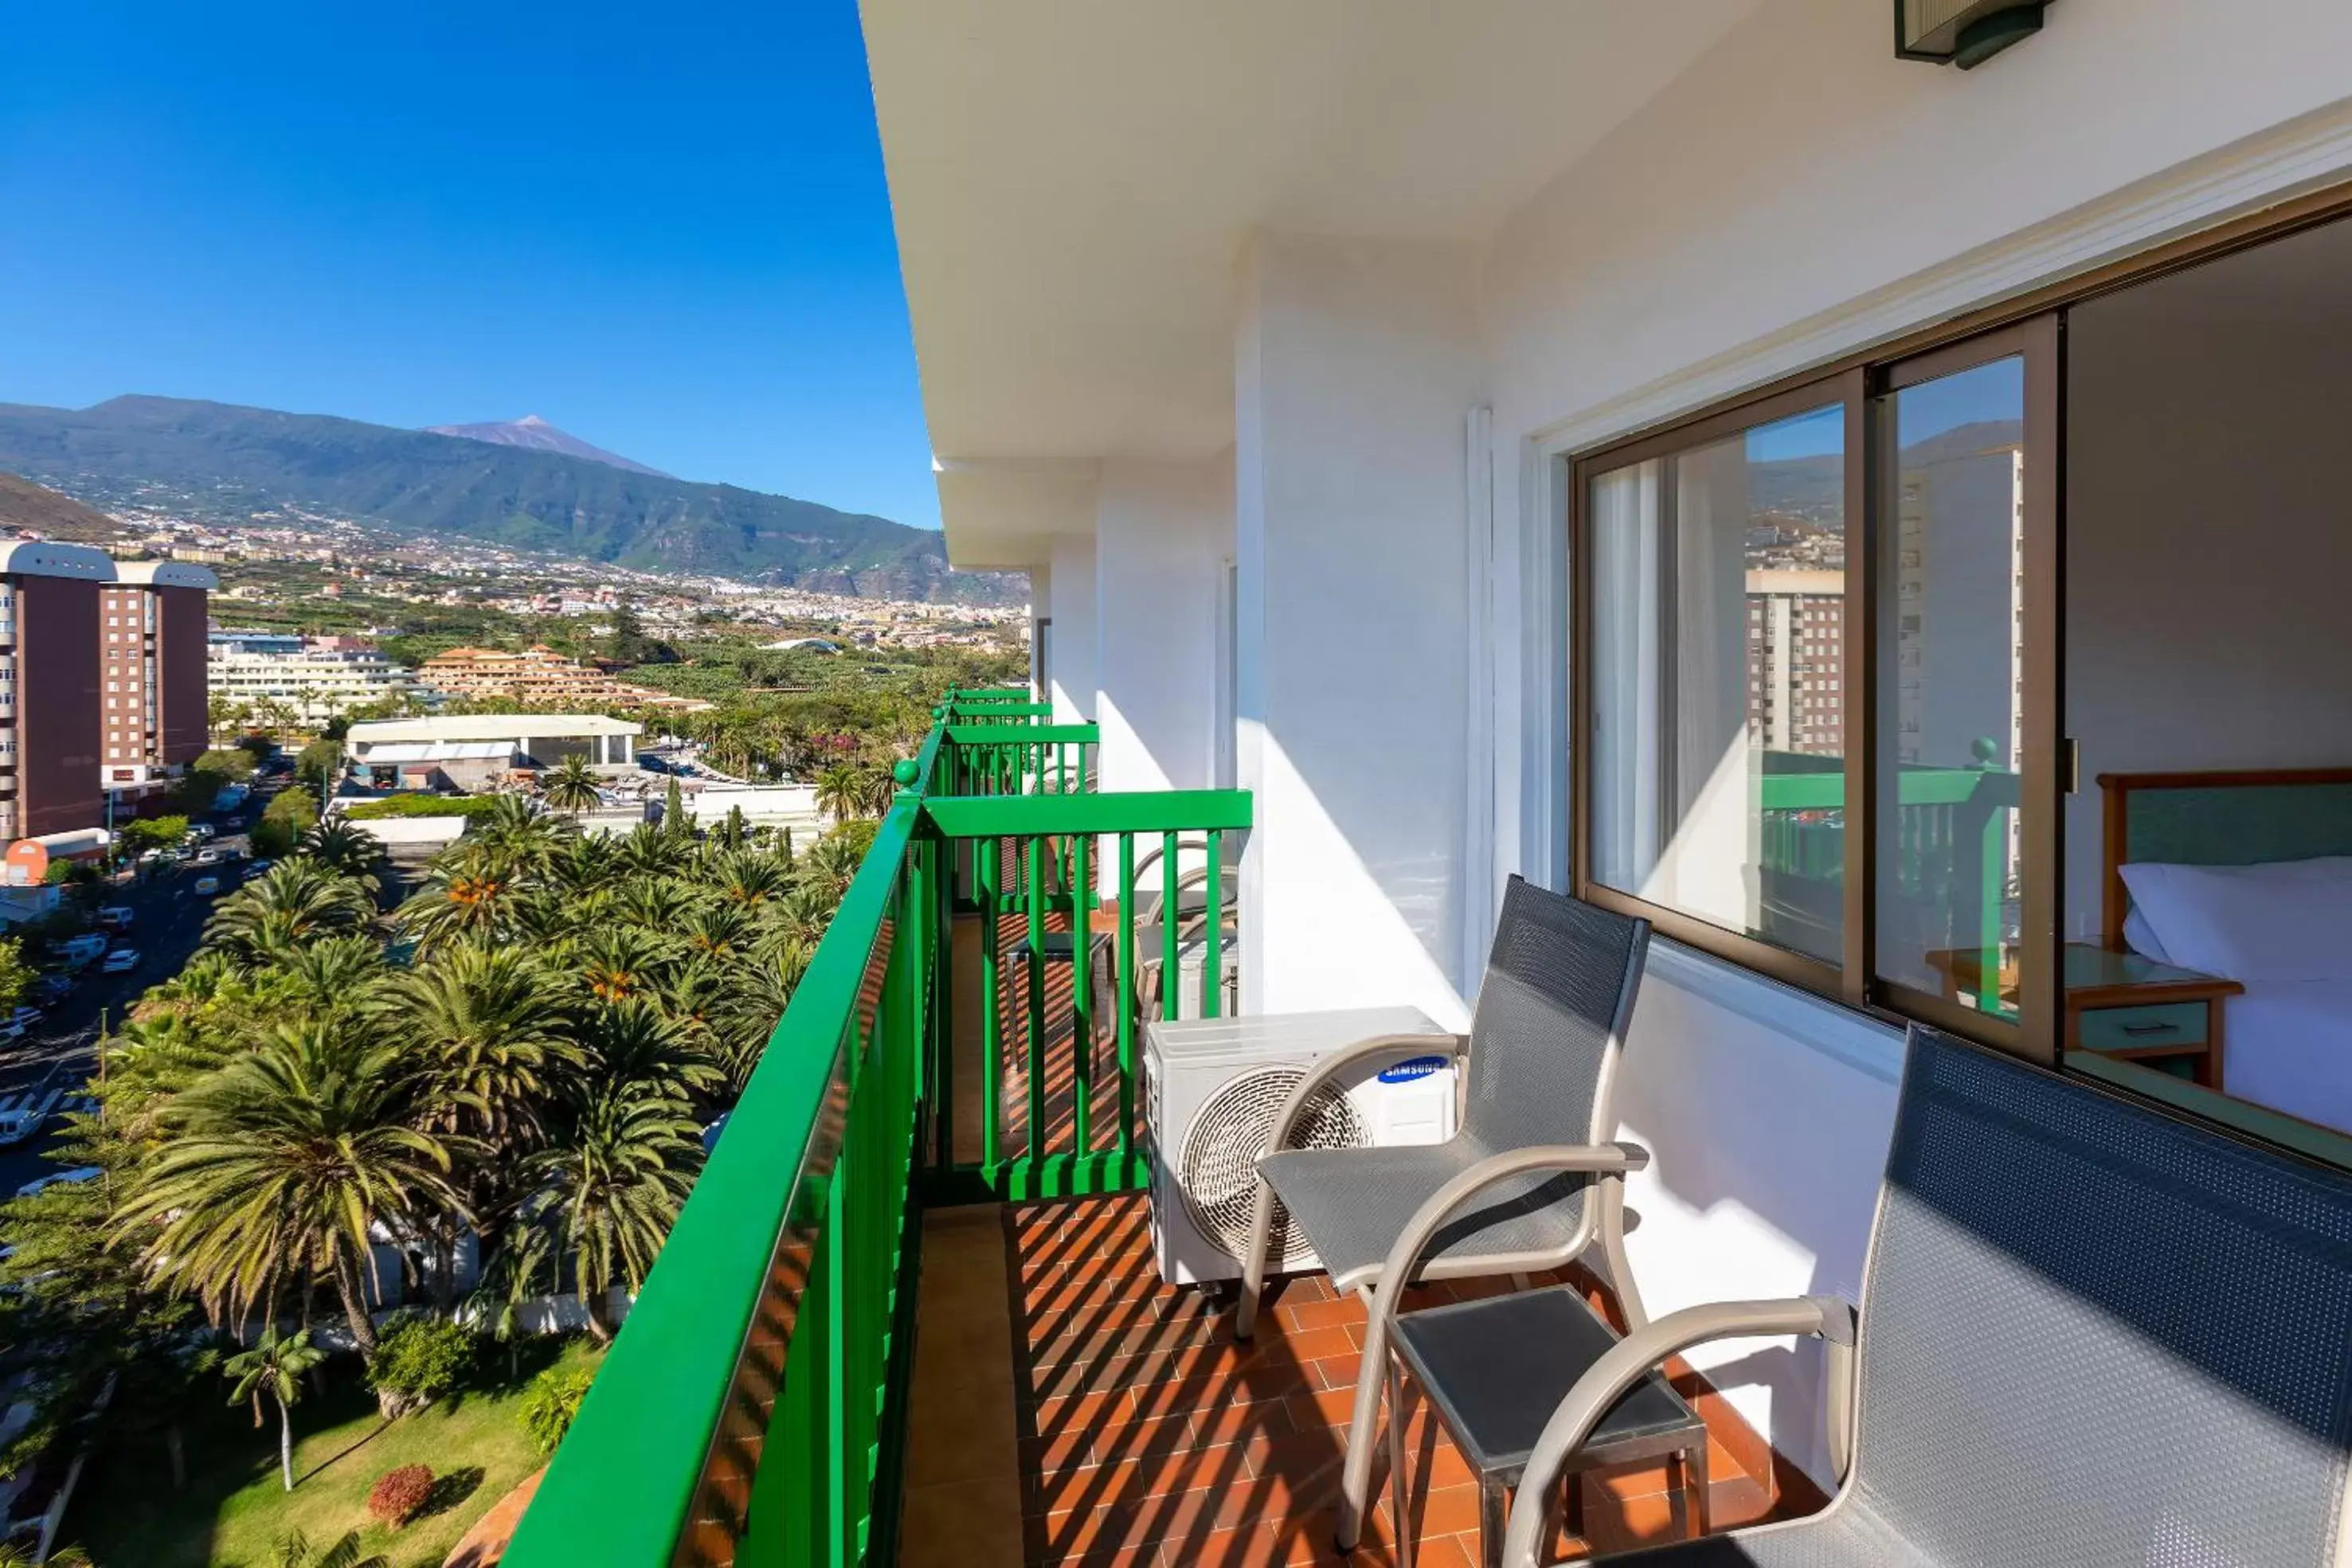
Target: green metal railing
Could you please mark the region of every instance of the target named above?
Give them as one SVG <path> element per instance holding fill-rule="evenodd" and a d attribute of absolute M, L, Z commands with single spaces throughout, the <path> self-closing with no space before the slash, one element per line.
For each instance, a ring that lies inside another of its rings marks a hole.
<path fill-rule="evenodd" d="M 1235 791 L 1105 794 L 1057 788 L 1049 748 L 1092 746 L 1015 693 L 951 693 L 917 759 L 898 765 L 899 789 L 504 1560 L 509 1568 L 667 1568 L 687 1564 L 842 1568 L 892 1560 L 922 1204 L 970 1197 L 1037 1197 L 1134 1187 L 1147 1176 L 1138 1130 L 1137 1035 L 1148 1006 L 1165 1017 L 1221 1012 L 1234 926 L 1226 894 L 1228 836 L 1250 825 L 1250 797 Z M 956 1146 L 958 974 L 978 973 L 981 1014 L 964 1032 L 982 1105 L 978 1147 Z M 1188 938 L 1200 946 L 1198 993 L 1177 994 Z M 1155 896 L 1167 918 L 1150 925 L 1139 912 Z"/>
<path fill-rule="evenodd" d="M 1905 768 L 1897 777 L 1893 881 L 1880 891 L 1917 911 L 1930 944 L 1973 953 L 1981 974 L 1999 973 L 2013 903 L 2010 832 L 2021 800 L 2018 775 L 2002 769 Z M 1845 860 L 1844 780 L 1839 758 L 1766 752 L 1758 800 L 1762 817 L 1759 863 L 1766 875 L 1832 891 L 1843 876 Z M 1769 900 L 1800 922 L 1810 907 L 1835 908 L 1834 898 L 1811 899 L 1786 893 Z M 1997 986 L 1987 986 L 1975 1003 L 1984 1012 L 2005 1011 Z"/>

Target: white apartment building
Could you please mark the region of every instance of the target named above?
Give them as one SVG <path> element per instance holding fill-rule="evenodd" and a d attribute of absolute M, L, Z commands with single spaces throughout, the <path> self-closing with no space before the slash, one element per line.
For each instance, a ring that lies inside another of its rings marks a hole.
<path fill-rule="evenodd" d="M 266 702 L 282 705 L 305 723 L 316 723 L 397 697 L 425 704 L 438 699 L 417 681 L 413 671 L 375 650 L 322 646 L 297 637 L 257 637 L 215 633 L 210 640 L 207 663 L 212 693 L 238 706 L 239 712 L 250 712 Z"/>

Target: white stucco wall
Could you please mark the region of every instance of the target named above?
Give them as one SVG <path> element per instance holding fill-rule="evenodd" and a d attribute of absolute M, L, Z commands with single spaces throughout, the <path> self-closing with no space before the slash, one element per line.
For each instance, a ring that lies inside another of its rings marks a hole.
<path fill-rule="evenodd" d="M 1095 543 L 1091 536 L 1062 536 L 1053 539 L 1046 601 L 1051 620 L 1047 647 L 1049 696 L 1055 723 L 1092 723 L 1097 714 L 1099 621 L 1096 606 L 1097 575 Z"/>
<path fill-rule="evenodd" d="M 2321 0 L 2264 5 L 2258 26 L 2227 0 L 2064 0 L 2041 36 L 1970 74 L 1895 60 L 1885 32 L 1845 0 L 1772 0 L 1507 222 L 1482 253 L 1480 299 L 1495 424 L 1496 872 L 1556 868 L 1569 738 L 1559 718 L 1565 663 L 1563 498 L 1552 478 L 1554 457 L 2072 273 L 2352 170 L 2352 9 Z M 1899 1074 L 1899 1041 L 1866 1019 L 1660 943 L 1637 1011 L 1622 1101 L 1624 1131 L 1657 1156 L 1630 1197 L 1642 1220 L 1628 1247 L 1653 1313 L 1709 1299 L 1856 1290 Z M 1775 1445 L 1824 1480 L 1818 1356 L 1784 1342 L 1714 1347 L 1693 1355 Z"/>
<path fill-rule="evenodd" d="M 1242 873 L 1244 1008 L 1257 1012 L 1409 1001 L 1444 1021 L 1465 1018 L 1459 917 L 1465 768 L 1461 748 L 1465 655 L 1464 421 L 1480 389 L 1467 252 L 1437 245 L 1385 245 L 1286 236 L 1262 238 L 1243 267 L 1236 371 L 1236 511 L 1239 778 L 1255 795 L 1256 823 Z"/>
<path fill-rule="evenodd" d="M 1100 727 L 1099 782 L 1105 791 L 1212 788 L 1217 747 L 1218 596 L 1225 562 L 1234 549 L 1234 477 L 1230 457 L 1197 465 L 1111 461 L 1102 465 L 1096 537 L 1097 602 L 1100 623 L 1097 717 Z"/>

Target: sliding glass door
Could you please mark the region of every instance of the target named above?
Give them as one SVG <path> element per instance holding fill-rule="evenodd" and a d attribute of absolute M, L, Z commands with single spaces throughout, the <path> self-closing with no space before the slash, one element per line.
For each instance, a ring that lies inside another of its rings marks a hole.
<path fill-rule="evenodd" d="M 1580 894 L 1649 916 L 1663 934 L 1854 1004 L 1892 1008 L 2049 1061 L 2056 1040 L 2057 706 L 2057 326 L 2052 319 L 1760 398 L 1584 458 L 1574 465 L 1578 733 L 1586 739 L 1576 816 Z"/>
<path fill-rule="evenodd" d="M 2051 1058 L 2054 1027 L 2057 768 L 2055 434 L 2056 326 L 2033 323 L 1885 369 L 1872 411 L 1876 543 L 1873 769 L 1877 810 L 1873 882 L 1874 975 L 1885 994 L 1903 1007 Z"/>

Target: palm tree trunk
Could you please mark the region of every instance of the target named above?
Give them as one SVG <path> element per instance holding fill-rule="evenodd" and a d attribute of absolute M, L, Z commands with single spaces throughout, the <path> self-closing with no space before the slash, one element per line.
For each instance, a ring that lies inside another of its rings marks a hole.
<path fill-rule="evenodd" d="M 284 1490 L 289 1493 L 294 1490 L 295 1482 L 291 1455 L 290 1408 L 281 1398 L 279 1404 L 281 1421 L 281 1469 Z"/>
<path fill-rule="evenodd" d="M 183 1431 L 177 1423 L 165 1427 L 164 1437 L 174 1490 L 184 1490 L 186 1485 L 186 1469 Z"/>
<path fill-rule="evenodd" d="M 365 1362 L 372 1364 L 377 1350 L 377 1337 L 366 1307 L 357 1262 L 347 1256 L 338 1260 L 335 1271 L 339 1294 L 356 1345 Z"/>

